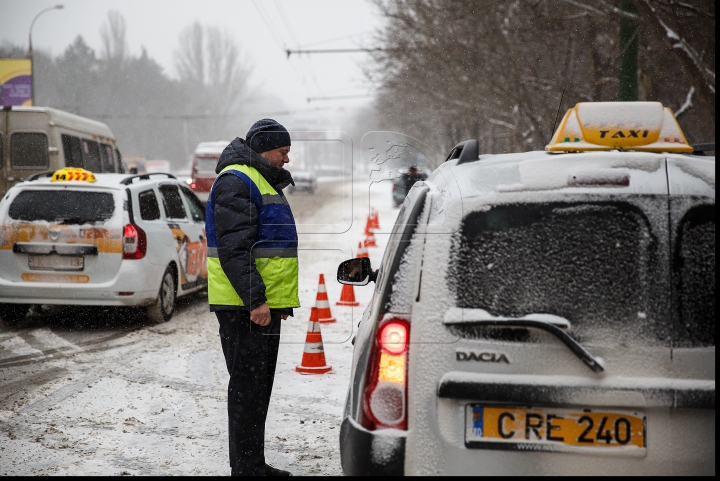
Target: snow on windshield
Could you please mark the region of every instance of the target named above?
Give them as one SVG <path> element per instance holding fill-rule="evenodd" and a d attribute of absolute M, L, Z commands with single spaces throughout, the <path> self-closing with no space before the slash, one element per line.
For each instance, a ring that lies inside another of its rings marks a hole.
<path fill-rule="evenodd" d="M 640 208 L 623 202 L 595 202 L 585 203 L 517 204 L 496 206 L 486 212 L 473 212 L 464 219 L 460 235 L 456 236 L 449 278 L 459 308 L 483 308 L 494 315 L 520 317 L 535 313 L 553 314 L 567 319 L 572 323 L 574 335 L 581 341 L 597 341 L 601 337 L 617 338 L 617 333 L 621 331 L 649 342 L 667 342 L 670 334 L 666 303 L 660 298 L 667 276 L 658 277 L 654 269 L 661 264 L 656 230 Z"/>
<path fill-rule="evenodd" d="M 115 202 L 112 194 L 108 193 L 66 190 L 44 190 L 27 190 L 20 192 L 10 205 L 9 212 L 10 218 L 25 221 L 39 221 L 58 222 L 74 224 L 92 223 L 106 221 L 112 217 L 115 207 Z"/>

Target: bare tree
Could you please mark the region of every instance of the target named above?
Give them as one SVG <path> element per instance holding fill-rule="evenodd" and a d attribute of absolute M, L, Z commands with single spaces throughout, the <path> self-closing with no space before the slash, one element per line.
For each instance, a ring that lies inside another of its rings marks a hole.
<path fill-rule="evenodd" d="M 618 95 L 619 59 L 622 53 L 619 46 L 618 23 L 620 19 L 633 19 L 639 25 L 636 34 L 640 41 L 640 100 L 658 100 L 677 110 L 683 109 L 684 130 L 696 141 L 714 139 L 714 92 L 714 52 L 714 3 L 700 0 L 636 0 L 640 14 L 629 14 L 621 9 L 619 0 L 580 1 L 576 0 L 515 0 L 509 3 L 480 0 L 375 0 L 389 26 L 377 36 L 383 48 L 374 54 L 375 66 L 369 74 L 381 87 L 376 107 L 387 128 L 425 139 L 439 151 L 448 151 L 453 144 L 467 138 L 478 138 L 484 152 L 519 151 L 542 148 L 549 141 L 556 114 L 580 101 L 616 100 Z M 703 100 L 692 104 L 692 95 Z"/>
<path fill-rule="evenodd" d="M 103 58 L 114 63 L 122 63 L 126 56 L 127 51 L 126 32 L 126 25 L 124 17 L 117 10 L 109 10 L 106 22 L 102 25 L 100 30 L 103 47 Z"/>
<path fill-rule="evenodd" d="M 197 85 L 205 85 L 206 64 L 205 59 L 205 29 L 197 22 L 192 25 L 185 28 L 182 32 L 179 39 L 180 44 L 179 49 L 175 51 L 175 65 L 180 78 L 184 81 Z"/>
<path fill-rule="evenodd" d="M 194 112 L 205 114 L 206 120 L 195 124 L 193 130 L 197 136 L 213 136 L 232 135 L 237 133 L 237 121 L 242 112 L 242 106 L 248 91 L 248 80 L 251 70 L 249 63 L 241 54 L 240 46 L 230 34 L 212 26 L 203 26 L 197 22 L 183 29 L 180 35 L 178 48 L 175 52 L 175 66 L 181 81 L 192 94 L 192 108 Z"/>

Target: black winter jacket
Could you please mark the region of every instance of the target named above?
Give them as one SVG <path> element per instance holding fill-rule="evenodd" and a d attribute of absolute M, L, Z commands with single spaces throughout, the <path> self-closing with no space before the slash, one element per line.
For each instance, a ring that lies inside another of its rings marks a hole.
<path fill-rule="evenodd" d="M 258 217 L 256 208 L 251 199 L 250 191 L 243 181 L 234 175 L 223 175 L 214 184 L 216 233 L 218 244 L 218 255 L 223 271 L 246 306 L 211 306 L 211 310 L 231 309 L 252 310 L 266 302 L 265 286 L 250 252 L 255 241 Z M 249 147 L 244 140 L 238 137 L 231 142 L 223 151 L 216 167 L 217 174 L 230 165 L 236 164 L 247 165 L 254 168 L 279 192 L 287 186 L 294 183 L 290 172 L 275 167 Z M 273 312 L 292 315 L 292 309 L 272 309 Z"/>

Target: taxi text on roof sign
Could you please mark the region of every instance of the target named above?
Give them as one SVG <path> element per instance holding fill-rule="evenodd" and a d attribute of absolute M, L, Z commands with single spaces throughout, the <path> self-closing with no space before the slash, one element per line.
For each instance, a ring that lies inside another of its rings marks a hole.
<path fill-rule="evenodd" d="M 583 102 L 568 110 L 549 144 L 544 149 L 548 151 L 588 151 L 611 150 L 629 150 L 659 152 L 692 152 L 693 148 L 688 143 L 671 110 L 658 102 Z"/>
<path fill-rule="evenodd" d="M 81 168 L 64 168 L 54 172 L 51 178 L 51 182 L 74 181 L 96 182 L 97 179 L 93 173 Z"/>

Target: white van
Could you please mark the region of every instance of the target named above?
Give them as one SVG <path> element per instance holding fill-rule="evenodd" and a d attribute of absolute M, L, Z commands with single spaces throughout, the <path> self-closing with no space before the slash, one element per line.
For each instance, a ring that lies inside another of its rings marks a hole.
<path fill-rule="evenodd" d="M 4 107 L 0 114 L 0 199 L 13 186 L 34 174 L 61 169 L 65 167 L 80 167 L 96 173 L 118 173 L 124 171 L 121 167 L 121 157 L 113 134 L 106 124 L 56 109 L 47 107 L 14 107 Z"/>

